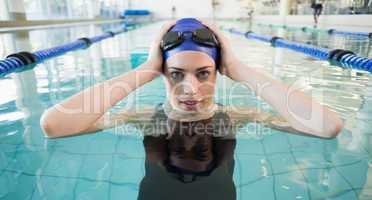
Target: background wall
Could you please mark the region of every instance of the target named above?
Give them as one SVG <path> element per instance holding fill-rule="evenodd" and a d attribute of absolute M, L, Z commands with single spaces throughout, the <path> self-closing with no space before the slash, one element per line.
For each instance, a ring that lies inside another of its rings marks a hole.
<path fill-rule="evenodd" d="M 176 6 L 176 18 L 185 17 L 191 17 L 210 18 L 214 17 L 221 18 L 239 18 L 248 16 L 248 11 L 252 9 L 253 5 L 250 0 L 230 0 L 226 1 L 216 0 L 155 0 L 157 1 L 149 0 L 132 0 L 129 6 L 133 9 L 148 9 L 152 11 L 156 17 L 163 18 L 168 18 L 172 17 L 172 6 Z"/>
<path fill-rule="evenodd" d="M 310 0 L 205 0 L 106 0 L 81 0 L 77 1 L 63 0 L 0 0 L 0 21 L 41 20 L 65 20 L 106 19 L 117 19 L 122 12 L 126 9 L 149 9 L 153 14 L 155 19 L 191 17 L 208 18 L 238 19 L 250 17 L 251 13 L 256 22 L 279 23 L 300 24 L 313 25 L 312 11 L 309 4 Z M 352 9 L 361 12 L 364 4 L 359 5 L 353 4 L 354 8 L 347 4 L 348 0 L 327 0 L 324 6 L 324 13 L 320 16 L 319 25 L 324 26 L 328 26 L 339 25 L 364 27 L 369 29 L 372 28 L 372 14 L 368 15 L 359 14 L 357 15 L 336 15 L 335 13 L 343 13 Z M 172 6 L 176 7 L 176 11 L 172 13 Z M 360 0 L 360 2 L 365 2 L 368 0 Z M 286 15 L 291 13 L 297 15 Z M 254 10 L 253 14 L 250 12 Z"/>
<path fill-rule="evenodd" d="M 213 14 L 212 4 L 212 0 L 155 0 L 157 1 L 151 0 L 132 0 L 130 3 L 130 7 L 133 9 L 148 9 L 153 12 L 155 17 L 162 18 L 172 18 L 172 7 L 175 6 L 176 8 L 176 18 L 185 17 L 194 17 L 207 18 L 211 18 Z"/>

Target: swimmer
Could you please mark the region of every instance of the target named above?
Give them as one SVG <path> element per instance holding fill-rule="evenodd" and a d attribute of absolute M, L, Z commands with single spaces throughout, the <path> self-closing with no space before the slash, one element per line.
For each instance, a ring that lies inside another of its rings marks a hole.
<path fill-rule="evenodd" d="M 325 106 L 320 104 L 300 91 L 295 90 L 279 81 L 245 64 L 235 56 L 228 40 L 214 25 L 191 18 L 185 18 L 177 21 L 173 21 L 163 26 L 150 48 L 148 60 L 135 69 L 86 89 L 70 97 L 45 111 L 41 119 L 41 126 L 46 135 L 51 138 L 74 136 L 86 133 L 92 133 L 113 127 L 123 123 L 144 124 L 149 124 L 155 112 L 155 106 L 138 110 L 124 109 L 113 114 L 107 111 L 135 90 L 159 76 L 163 76 L 166 89 L 166 100 L 161 107 L 168 118 L 175 121 L 184 122 L 190 122 L 210 119 L 217 113 L 222 111 L 228 115 L 233 124 L 246 124 L 252 122 L 262 123 L 269 127 L 293 133 L 324 138 L 333 138 L 342 130 L 343 123 L 339 116 Z M 214 100 L 217 72 L 247 86 L 276 111 L 278 115 L 267 113 L 257 108 L 249 108 L 241 106 L 229 106 L 216 104 Z"/>

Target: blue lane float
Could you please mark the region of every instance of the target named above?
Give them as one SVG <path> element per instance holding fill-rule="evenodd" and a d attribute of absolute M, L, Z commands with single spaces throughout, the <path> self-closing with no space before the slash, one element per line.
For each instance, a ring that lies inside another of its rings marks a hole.
<path fill-rule="evenodd" d="M 124 27 L 120 29 L 115 31 L 108 31 L 100 35 L 89 38 L 83 37 L 85 38 L 80 38 L 73 42 L 43 50 L 40 50 L 32 53 L 23 51 L 24 52 L 19 52 L 14 54 L 8 55 L 6 59 L 0 61 L 0 77 L 3 77 L 11 73 L 15 72 L 19 72 L 27 70 L 34 68 L 37 64 L 42 62 L 48 59 L 62 55 L 68 52 L 74 51 L 80 49 L 85 49 L 89 47 L 94 43 L 96 43 L 108 38 L 114 37 L 114 36 L 127 31 L 126 26 L 122 26 Z"/>
<path fill-rule="evenodd" d="M 332 29 L 323 29 L 312 27 L 297 27 L 293 26 L 281 25 L 275 24 L 277 25 L 270 24 L 266 25 L 268 24 L 257 23 L 257 25 L 262 26 L 268 26 L 272 28 L 280 28 L 292 30 L 301 30 L 305 32 L 310 32 L 308 31 L 315 32 L 326 32 L 331 35 L 343 35 L 347 36 L 366 37 L 372 39 L 372 32 L 361 32 L 347 31 Z"/>
<path fill-rule="evenodd" d="M 366 71 L 372 73 L 372 59 L 370 58 L 363 57 L 356 55 L 351 51 L 346 50 L 342 49 L 334 49 L 332 50 L 324 48 L 317 47 L 309 45 L 286 40 L 282 38 L 275 36 L 260 35 L 252 32 L 253 31 L 243 32 L 239 31 L 232 28 L 228 29 L 223 29 L 231 33 L 239 35 L 249 39 L 253 39 L 269 43 L 274 47 L 286 48 L 298 52 L 300 52 L 320 60 L 329 60 L 330 64 L 340 66 L 345 68 L 349 68 Z"/>
<path fill-rule="evenodd" d="M 328 33 L 332 35 L 332 34 L 337 35 L 345 35 L 349 36 L 364 37 L 372 38 L 372 33 L 364 32 L 359 32 L 343 31 L 334 29 L 330 29 L 329 28 Z"/>
<path fill-rule="evenodd" d="M 149 15 L 152 13 L 148 10 L 138 10 L 132 9 L 128 9 L 126 10 L 121 14 L 124 16 L 142 16 Z"/>

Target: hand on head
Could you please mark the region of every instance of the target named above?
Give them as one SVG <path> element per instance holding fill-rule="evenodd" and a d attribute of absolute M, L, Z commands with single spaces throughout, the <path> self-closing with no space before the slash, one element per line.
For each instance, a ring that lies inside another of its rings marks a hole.
<path fill-rule="evenodd" d="M 161 42 L 164 35 L 168 32 L 171 27 L 175 25 L 176 21 L 174 20 L 171 21 L 163 25 L 158 34 L 152 43 L 149 50 L 149 54 L 147 62 L 152 68 L 152 70 L 154 70 L 158 72 L 160 72 L 162 71 L 163 59 L 162 51 L 160 47 Z"/>
<path fill-rule="evenodd" d="M 220 44 L 220 48 L 221 56 L 220 65 L 221 65 L 219 69 L 220 73 L 224 75 L 228 75 L 228 68 L 229 66 L 233 66 L 233 64 L 237 59 L 232 50 L 232 48 L 230 42 L 227 37 L 223 34 L 215 24 L 209 22 L 204 20 L 198 19 L 200 21 L 206 26 L 213 31 L 217 38 Z"/>

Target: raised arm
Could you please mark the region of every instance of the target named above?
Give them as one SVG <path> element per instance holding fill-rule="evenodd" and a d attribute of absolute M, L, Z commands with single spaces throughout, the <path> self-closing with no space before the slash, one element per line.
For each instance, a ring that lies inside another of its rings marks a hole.
<path fill-rule="evenodd" d="M 221 44 L 221 52 L 222 56 L 221 63 L 221 73 L 236 81 L 240 82 L 250 88 L 277 111 L 295 130 L 320 137 L 329 138 L 335 137 L 341 130 L 343 126 L 343 123 L 339 116 L 339 115 L 307 96 L 301 91 L 293 87 L 291 87 L 271 77 L 271 76 L 258 71 L 246 65 L 236 58 L 226 37 L 213 25 L 206 23 L 205 24 L 215 32 Z"/>
<path fill-rule="evenodd" d="M 235 131 L 240 131 L 240 128 L 244 128 L 247 124 L 253 122 L 260 123 L 266 127 L 273 129 L 290 133 L 295 134 L 304 135 L 308 135 L 308 133 L 302 132 L 293 128 L 290 123 L 286 121 L 286 119 L 279 115 L 275 115 L 271 113 L 263 111 L 258 108 L 249 107 L 235 106 L 226 106 L 224 109 L 229 116 L 232 122 L 232 126 Z M 312 134 L 311 136 L 319 137 Z"/>
<path fill-rule="evenodd" d="M 88 132 L 93 132 L 99 129 L 96 125 L 100 123 L 100 121 L 104 120 L 104 114 L 112 107 L 132 92 L 146 83 L 151 81 L 161 73 L 162 59 L 160 48 L 160 42 L 162 37 L 174 23 L 173 21 L 163 26 L 163 27 L 151 46 L 148 60 L 137 68 L 124 74 L 90 87 L 72 96 L 60 103 L 50 108 L 42 115 L 40 123 L 43 130 L 47 136 L 52 138 L 59 137 L 70 136 Z"/>

